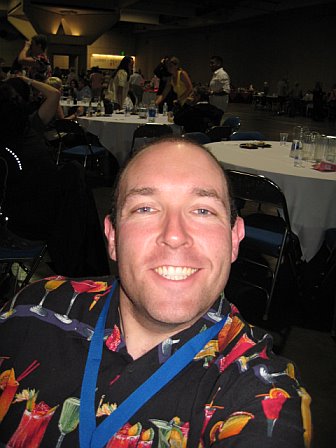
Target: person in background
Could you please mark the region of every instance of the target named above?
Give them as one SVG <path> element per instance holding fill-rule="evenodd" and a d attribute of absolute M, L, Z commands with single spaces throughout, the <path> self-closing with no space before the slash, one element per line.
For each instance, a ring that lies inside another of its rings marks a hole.
<path fill-rule="evenodd" d="M 22 67 L 27 67 L 27 76 L 40 81 L 44 81 L 47 77 L 51 76 L 51 67 L 50 62 L 47 55 L 47 37 L 41 34 L 33 36 L 31 40 L 25 42 L 24 46 L 20 52 L 12 67 L 13 73 L 22 72 Z"/>
<path fill-rule="evenodd" d="M 125 56 L 121 61 L 119 65 L 113 74 L 109 83 L 105 97 L 114 103 L 116 103 L 122 108 L 128 93 L 129 89 L 129 83 L 130 77 L 132 73 L 134 62 L 133 58 L 130 56 Z"/>
<path fill-rule="evenodd" d="M 174 110 L 174 122 L 183 127 L 185 132 L 204 132 L 211 127 L 220 125 L 221 120 L 223 115 L 223 111 L 215 106 L 211 105 L 209 102 L 209 89 L 205 86 L 196 86 L 183 106 Z"/>
<path fill-rule="evenodd" d="M 191 93 L 193 88 L 191 80 L 187 72 L 180 67 L 180 62 L 178 58 L 172 55 L 165 63 L 168 71 L 171 75 L 170 82 L 171 83 L 167 82 L 162 94 L 158 95 L 156 99 L 157 106 L 166 102 L 166 98 L 171 89 L 175 92 L 176 96 L 175 102 L 179 103 L 182 107 Z"/>
<path fill-rule="evenodd" d="M 102 94 L 103 85 L 104 77 L 103 73 L 101 71 L 98 66 L 96 67 L 92 67 L 91 72 L 89 79 L 91 85 L 92 97 L 96 98 L 100 98 Z"/>
<path fill-rule="evenodd" d="M 78 81 L 77 99 L 80 101 L 84 99 L 84 98 L 91 99 L 92 97 L 92 92 L 85 78 L 80 77 Z"/>
<path fill-rule="evenodd" d="M 130 79 L 130 89 L 134 94 L 135 95 L 137 104 L 143 103 L 142 102 L 142 100 L 144 88 L 144 79 L 143 77 L 140 69 L 138 69 L 131 74 Z"/>
<path fill-rule="evenodd" d="M 109 267 L 103 237 L 101 232 L 94 200 L 91 192 L 86 185 L 84 167 L 77 162 L 71 162 L 57 167 L 44 138 L 45 124 L 50 122 L 56 113 L 60 92 L 49 85 L 29 78 L 17 79 L 22 85 L 21 92 L 25 91 L 25 85 L 29 89 L 29 84 L 44 93 L 45 100 L 37 111 L 29 116 L 26 101 L 9 80 L 0 84 L 0 121 L 3 127 L 0 137 L 1 157 L 7 157 L 9 165 L 5 203 L 2 211 L 8 218 L 8 229 L 24 238 L 46 241 L 53 271 L 60 275 L 69 275 L 77 277 L 91 275 L 93 271 L 100 275 L 109 274 Z M 21 171 L 10 161 L 4 147 L 14 152 L 20 163 Z"/>
<path fill-rule="evenodd" d="M 210 60 L 210 68 L 213 74 L 209 84 L 210 96 L 210 104 L 220 109 L 224 112 L 226 112 L 228 106 L 230 90 L 230 79 L 228 74 L 223 68 L 223 59 L 219 56 L 212 56 Z"/>
<path fill-rule="evenodd" d="M 278 103 L 278 114 L 281 114 L 280 115 L 285 113 L 286 103 L 288 99 L 289 87 L 288 80 L 284 77 L 278 81 L 277 87 Z"/>
<path fill-rule="evenodd" d="M 155 77 L 159 80 L 158 88 L 156 94 L 158 98 L 161 95 L 165 89 L 167 84 L 170 84 L 171 80 L 171 74 L 168 70 L 167 65 L 168 60 L 169 62 L 169 57 L 165 56 L 155 68 L 153 72 Z M 162 113 L 163 107 L 164 102 L 167 102 L 168 110 L 170 111 L 173 109 L 174 101 L 177 97 L 174 91 L 171 88 L 165 98 L 165 101 L 160 103 L 159 106 L 159 112 Z"/>
<path fill-rule="evenodd" d="M 68 72 L 66 83 L 71 86 L 72 81 L 75 80 L 77 83 L 78 81 L 78 75 L 77 75 L 75 67 L 70 67 L 69 74 Z"/>
<path fill-rule="evenodd" d="M 22 290 L 12 305 L 5 306 L 0 321 L 0 352 L 2 357 L 2 386 L 7 398 L 15 385 L 16 399 L 9 399 L 1 409 L 3 418 L 0 428 L 0 443 L 11 447 L 32 432 L 35 446 L 56 446 L 59 439 L 63 447 L 131 446 L 208 448 L 241 447 L 286 447 L 309 448 L 311 435 L 310 399 L 292 362 L 273 353 L 271 335 L 246 322 L 237 309 L 223 296 L 232 263 L 237 258 L 240 242 L 244 235 L 244 224 L 234 208 L 227 179 L 221 165 L 206 148 L 179 138 L 166 138 L 153 142 L 134 154 L 120 174 L 114 191 L 111 212 L 104 220 L 110 257 L 118 262 L 118 278 L 69 279 L 62 277 L 41 280 Z M 39 432 L 28 417 L 36 415 L 44 420 Z"/>
<path fill-rule="evenodd" d="M 336 118 L 336 82 L 332 87 L 330 91 L 328 93 L 327 97 L 328 117 L 331 120 L 335 120 Z"/>

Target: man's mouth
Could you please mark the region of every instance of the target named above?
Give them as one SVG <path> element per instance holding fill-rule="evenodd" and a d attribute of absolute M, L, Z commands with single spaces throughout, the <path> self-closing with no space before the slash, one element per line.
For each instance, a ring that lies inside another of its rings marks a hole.
<path fill-rule="evenodd" d="M 198 271 L 198 269 L 189 267 L 177 266 L 161 266 L 154 269 L 156 273 L 165 278 L 171 280 L 177 281 L 184 280 Z"/>

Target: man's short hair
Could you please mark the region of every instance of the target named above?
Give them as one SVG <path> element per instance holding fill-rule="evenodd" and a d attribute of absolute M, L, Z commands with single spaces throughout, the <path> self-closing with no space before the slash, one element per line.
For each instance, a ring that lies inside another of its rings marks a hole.
<path fill-rule="evenodd" d="M 45 35 L 41 34 L 38 34 L 34 36 L 33 35 L 32 40 L 36 45 L 40 45 L 43 52 L 44 51 L 45 51 L 47 47 L 47 38 Z"/>
<path fill-rule="evenodd" d="M 221 164 L 208 148 L 197 143 L 178 136 L 164 136 L 164 137 L 156 139 L 149 143 L 144 145 L 136 150 L 127 161 L 126 163 L 118 173 L 114 183 L 112 198 L 111 208 L 109 216 L 113 227 L 116 229 L 120 204 L 120 186 L 126 171 L 131 162 L 141 153 L 146 149 L 165 142 L 180 143 L 188 143 L 201 149 L 209 155 L 215 162 L 222 171 L 227 186 L 230 208 L 230 217 L 231 227 L 234 226 L 237 216 L 237 212 L 233 197 L 231 184 Z"/>
<path fill-rule="evenodd" d="M 194 93 L 198 96 L 200 101 L 209 101 L 209 89 L 207 86 L 201 85 L 200 86 L 196 86 L 194 89 Z"/>
<path fill-rule="evenodd" d="M 222 66 L 223 65 L 223 61 L 222 57 L 218 56 L 214 55 L 216 56 L 212 56 L 210 60 L 212 60 L 216 62 L 217 64 Z"/>

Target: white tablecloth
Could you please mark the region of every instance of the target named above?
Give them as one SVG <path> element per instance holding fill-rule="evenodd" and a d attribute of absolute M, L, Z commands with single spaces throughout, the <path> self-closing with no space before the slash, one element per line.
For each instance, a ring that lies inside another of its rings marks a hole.
<path fill-rule="evenodd" d="M 107 117 L 78 117 L 78 121 L 85 129 L 98 137 L 101 144 L 113 154 L 121 165 L 123 165 L 129 154 L 131 147 L 134 129 L 135 130 L 139 125 L 147 123 L 147 119 L 140 118 L 136 115 L 124 116 L 124 114 L 119 114 L 115 113 L 111 116 Z M 159 115 L 156 119 L 156 123 L 167 124 L 173 126 L 173 133 L 178 134 L 182 133 L 180 127 L 173 123 L 169 123 L 166 116 Z"/>
<path fill-rule="evenodd" d="M 239 148 L 242 142 L 236 141 L 213 143 L 206 145 L 211 151 L 223 164 L 225 168 L 239 170 L 263 175 L 274 181 L 284 192 L 287 202 L 292 228 L 299 238 L 303 253 L 303 257 L 307 262 L 316 254 L 323 240 L 324 232 L 327 228 L 336 227 L 336 172 L 321 172 L 314 170 L 308 162 L 305 167 L 294 167 L 293 159 L 289 157 L 291 142 L 284 146 L 280 146 L 279 142 L 266 142 L 271 144 L 272 148 L 245 149 Z"/>

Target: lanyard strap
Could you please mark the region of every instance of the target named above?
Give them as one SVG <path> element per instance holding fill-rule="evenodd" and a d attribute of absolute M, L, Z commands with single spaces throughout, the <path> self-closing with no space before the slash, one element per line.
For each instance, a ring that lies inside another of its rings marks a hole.
<path fill-rule="evenodd" d="M 210 340 L 216 336 L 225 323 L 227 316 L 213 326 L 195 336 L 179 349 L 153 374 L 126 399 L 96 428 L 95 405 L 95 391 L 99 367 L 102 355 L 103 339 L 106 318 L 110 301 L 116 286 L 115 282 L 100 314 L 90 346 L 88 357 L 86 364 L 82 386 L 80 404 L 80 421 L 79 425 L 80 443 L 81 448 L 102 448 L 110 439 L 136 412 L 185 367 L 189 364 L 200 351 Z"/>

